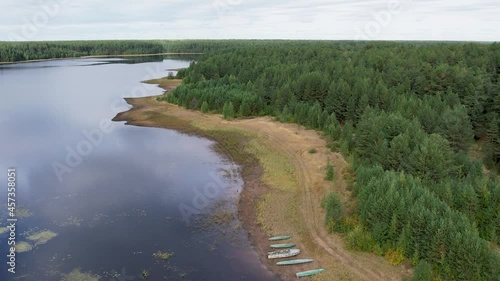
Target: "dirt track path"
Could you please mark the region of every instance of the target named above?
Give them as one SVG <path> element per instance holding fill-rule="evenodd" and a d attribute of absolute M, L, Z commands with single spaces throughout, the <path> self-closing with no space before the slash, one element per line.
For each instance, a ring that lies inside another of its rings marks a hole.
<path fill-rule="evenodd" d="M 299 186 L 303 187 L 302 205 L 303 217 L 310 235 L 317 245 L 333 258 L 362 280 L 373 281 L 401 280 L 400 272 L 392 270 L 382 270 L 376 264 L 385 262 L 374 256 L 375 262 L 369 265 L 365 261 L 361 262 L 354 257 L 342 246 L 334 246 L 342 243 L 338 238 L 334 239 L 326 230 L 323 223 L 324 214 L 319 206 L 321 198 L 314 195 L 313 186 L 323 181 L 324 172 L 318 178 L 317 167 L 324 171 L 322 167 L 330 159 L 337 173 L 335 183 L 338 189 L 347 192 L 345 183 L 341 172 L 348 168 L 348 164 L 339 153 L 332 153 L 326 149 L 326 143 L 316 132 L 291 124 L 283 124 L 273 121 L 268 118 L 259 118 L 238 122 L 243 127 L 255 132 L 259 132 L 276 148 L 280 149 L 288 155 L 289 159 L 293 160 L 299 179 Z M 307 150 L 312 147 L 318 149 L 317 157 L 309 158 Z M 323 165 L 316 158 L 323 159 Z M 318 196 L 324 192 L 316 192 Z"/>
<path fill-rule="evenodd" d="M 326 146 L 326 141 L 315 131 L 306 129 L 294 124 L 287 124 L 276 122 L 268 117 L 260 117 L 252 119 L 229 121 L 223 119 L 218 115 L 203 114 L 197 111 L 186 110 L 174 105 L 156 102 L 152 97 L 128 101 L 135 106 L 130 112 L 133 119 L 133 124 L 145 126 L 159 126 L 154 122 L 145 118 L 143 113 L 152 111 L 211 126 L 220 126 L 248 131 L 259 136 L 259 140 L 281 152 L 293 163 L 297 177 L 298 190 L 293 191 L 294 197 L 298 198 L 302 223 L 306 226 L 307 231 L 302 231 L 300 226 L 295 226 L 290 223 L 295 229 L 289 229 L 297 239 L 297 245 L 306 254 L 315 259 L 314 266 L 320 266 L 327 269 L 326 273 L 313 278 L 313 280 L 357 280 L 374 281 L 401 280 L 406 270 L 402 267 L 393 267 L 384 259 L 373 254 L 353 252 L 346 249 L 341 236 L 328 234 L 323 223 L 324 213 L 320 206 L 321 199 L 332 190 L 347 200 L 350 195 L 343 177 L 343 172 L 349 165 L 340 154 L 331 152 Z M 262 262 L 281 276 L 283 280 L 290 280 L 291 269 L 278 268 L 261 256 Z M 260 240 L 252 233 L 251 238 L 259 252 L 263 257 L 267 247 L 266 234 L 260 236 Z M 334 166 L 336 177 L 334 184 L 324 180 L 325 168 L 328 158 Z M 318 151 L 314 154 L 308 153 L 309 148 L 314 148 Z M 279 219 L 287 219 L 287 214 L 278 214 Z"/>

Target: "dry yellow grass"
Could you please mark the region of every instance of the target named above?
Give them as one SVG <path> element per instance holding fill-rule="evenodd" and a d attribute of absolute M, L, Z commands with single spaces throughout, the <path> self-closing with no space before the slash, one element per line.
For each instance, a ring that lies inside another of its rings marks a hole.
<path fill-rule="evenodd" d="M 159 79 L 155 79 L 144 81 L 143 82 L 143 83 L 152 84 L 156 84 L 160 87 L 164 89 L 168 89 L 169 90 L 178 86 L 182 83 L 182 80 L 180 79 L 175 79 L 161 78 L 157 78 Z"/>
<path fill-rule="evenodd" d="M 288 190 L 292 191 L 297 189 L 297 178 L 294 165 L 283 153 L 273 148 L 264 142 L 254 137 L 248 144 L 248 145 L 245 149 L 257 158 L 264 171 L 264 175 L 263 179 L 265 183 L 269 185 L 270 187 L 282 190 Z"/>

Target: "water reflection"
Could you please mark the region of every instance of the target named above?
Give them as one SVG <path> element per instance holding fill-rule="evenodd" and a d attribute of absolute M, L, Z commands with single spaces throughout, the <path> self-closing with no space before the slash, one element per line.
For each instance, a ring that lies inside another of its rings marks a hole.
<path fill-rule="evenodd" d="M 160 94 L 162 90 L 153 85 L 140 84 L 141 80 L 167 75 L 168 70 L 187 66 L 191 60 L 164 60 L 160 62 L 133 64 L 118 60 L 68 60 L 4 66 L 0 70 L 0 158 L 0 172 L 11 166 L 18 168 L 17 201 L 30 215 L 19 220 L 17 228 L 18 241 L 25 241 L 33 247 L 30 251 L 18 254 L 17 280 L 58 280 L 75 269 L 100 275 L 102 280 L 120 280 L 115 276 L 124 269 L 136 281 L 145 269 L 151 274 L 151 280 L 233 280 L 237 279 L 258 280 L 275 280 L 260 264 L 241 227 L 234 227 L 239 221 L 231 220 L 230 224 L 206 227 L 207 213 L 223 200 L 235 198 L 241 186 L 238 177 L 226 177 L 235 167 L 213 152 L 211 141 L 161 129 L 126 126 L 122 123 L 113 123 L 112 128 L 93 144 L 87 134 L 99 130 L 101 122 L 110 120 L 118 112 L 128 108 L 122 97 Z M 193 200 L 209 182 L 220 187 L 215 196 L 206 196 L 207 205 L 197 211 L 206 215 L 198 215 L 194 225 L 187 225 L 179 209 L 179 203 L 196 208 Z M 68 157 L 84 140 L 92 144 L 90 151 L 78 159 Z M 0 192 L 2 225 L 6 218 L 6 192 Z M 166 260 L 155 258 L 152 254 L 158 251 L 173 252 L 173 256 Z M 59 179 L 54 171 L 53 163 L 58 163 L 68 168 Z M 0 234 L 0 249 L 3 254 L 7 252 L 6 240 L 8 233 Z M 14 280 L 4 266 L 0 271 L 0 280 Z M 41 232 L 50 238 L 45 244 L 39 244 Z M 0 263 L 6 265 L 6 256 L 1 254 Z M 230 236 L 219 236 L 222 227 Z M 5 173 L 1 172 L 0 181 L 6 183 Z"/>

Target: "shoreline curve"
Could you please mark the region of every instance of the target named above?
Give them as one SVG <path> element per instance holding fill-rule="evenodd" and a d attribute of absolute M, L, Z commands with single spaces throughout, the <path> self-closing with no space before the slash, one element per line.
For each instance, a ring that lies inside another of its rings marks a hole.
<path fill-rule="evenodd" d="M 327 147 L 325 138 L 316 131 L 307 129 L 296 124 L 280 123 L 269 117 L 258 117 L 247 119 L 225 120 L 218 114 L 208 114 L 182 108 L 176 105 L 156 100 L 157 96 L 152 97 L 130 98 L 124 99 L 132 106 L 130 110 L 117 114 L 113 121 L 125 121 L 129 125 L 170 129 L 183 133 L 207 138 L 215 141 L 214 149 L 239 165 L 244 184 L 238 203 L 238 215 L 262 264 L 282 280 L 295 280 L 295 273 L 313 268 L 327 268 L 326 272 L 313 278 L 312 280 L 360 280 L 373 281 L 400 280 L 409 273 L 403 266 L 393 267 L 384 258 L 368 253 L 351 252 L 347 250 L 340 235 L 327 233 L 323 223 L 324 212 L 320 206 L 321 199 L 330 192 L 338 193 L 345 201 L 349 200 L 350 194 L 342 175 L 349 165 L 339 153 L 331 152 Z M 314 263 L 290 267 L 276 266 L 275 261 L 266 259 L 266 254 L 269 249 L 268 237 L 285 234 L 293 236 L 293 241 L 302 252 L 300 258 L 314 258 Z M 181 84 L 181 80 L 156 79 L 145 83 L 157 84 L 168 92 Z M 336 177 L 335 183 L 324 180 L 325 168 L 328 160 L 334 165 Z M 312 147 L 318 151 L 313 154 L 308 152 Z"/>

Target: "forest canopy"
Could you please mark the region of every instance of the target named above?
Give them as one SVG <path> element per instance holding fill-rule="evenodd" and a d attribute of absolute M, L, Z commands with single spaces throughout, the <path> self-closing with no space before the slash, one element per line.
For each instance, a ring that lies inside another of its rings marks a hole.
<path fill-rule="evenodd" d="M 429 265 L 435 278 L 446 280 L 500 280 L 500 258 L 498 250 L 500 239 L 500 185 L 496 174 L 500 163 L 500 44 L 471 43 L 321 42 L 297 42 L 293 44 L 272 42 L 268 44 L 239 46 L 209 52 L 178 74 L 184 83 L 162 98 L 190 109 L 223 113 L 225 118 L 271 115 L 284 122 L 295 122 L 324 132 L 331 140 L 331 147 L 352 158 L 354 179 L 351 187 L 358 207 L 352 213 L 344 214 L 339 208 L 338 200 L 329 198 L 325 202 L 327 213 L 326 226 L 343 233 L 358 249 L 369 250 L 385 256 L 391 263 L 398 264 L 407 258 L 413 264 Z"/>

